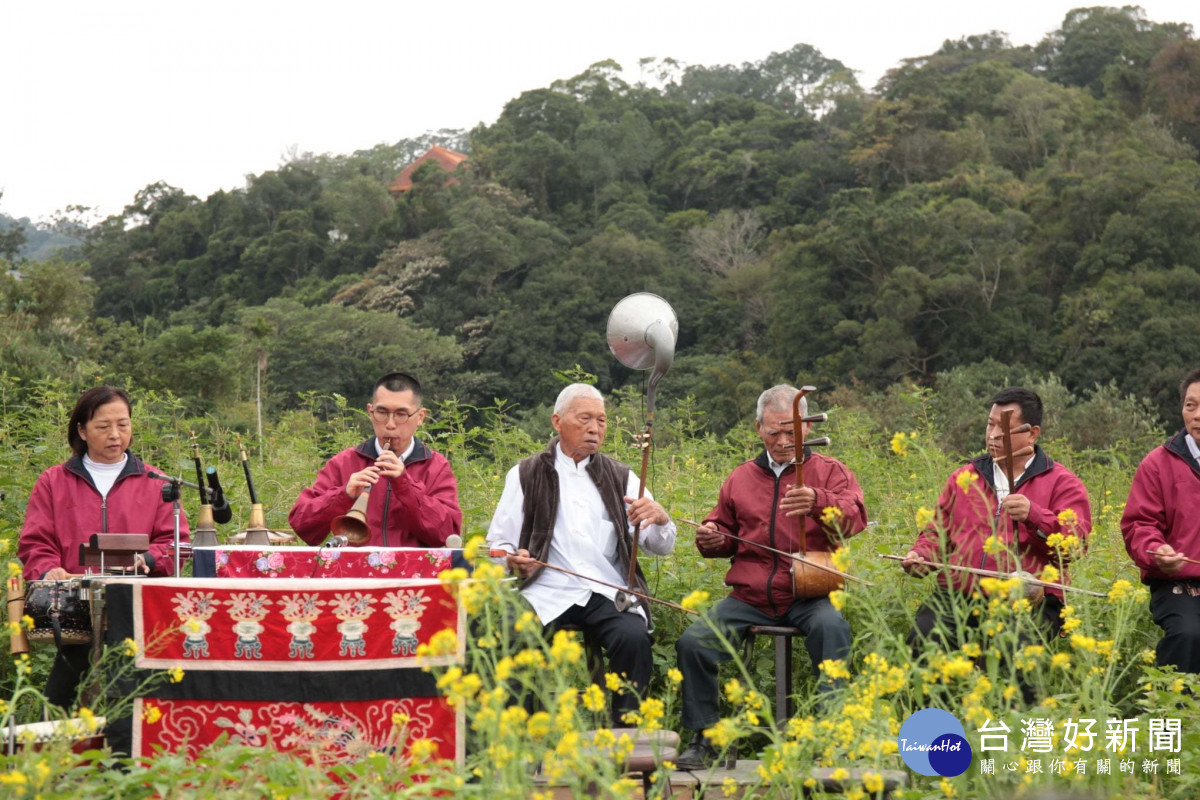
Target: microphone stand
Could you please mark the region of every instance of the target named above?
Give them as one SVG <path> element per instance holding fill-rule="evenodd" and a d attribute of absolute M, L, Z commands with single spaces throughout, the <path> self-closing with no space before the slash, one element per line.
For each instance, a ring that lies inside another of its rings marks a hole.
<path fill-rule="evenodd" d="M 190 488 L 201 489 L 199 485 L 191 483 L 179 477 L 168 476 L 150 472 L 148 477 L 167 482 L 162 491 L 164 501 L 171 501 L 173 505 L 173 527 L 174 575 L 177 579 L 180 575 L 181 563 L 181 497 L 180 486 L 186 486 Z"/>

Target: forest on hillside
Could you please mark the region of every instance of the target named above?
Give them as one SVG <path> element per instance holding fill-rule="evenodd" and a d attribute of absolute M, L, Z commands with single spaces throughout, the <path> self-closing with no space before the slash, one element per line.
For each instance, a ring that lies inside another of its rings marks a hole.
<path fill-rule="evenodd" d="M 744 65 L 684 66 L 670 59 L 644 60 L 635 84 L 611 61 L 511 99 L 495 122 L 469 131 L 443 131 L 345 155 L 296 154 L 277 169 L 248 177 L 244 188 L 199 198 L 161 182 L 143 188 L 121 213 L 90 225 L 67 213 L 51 227 L 0 219 L 0 333 L 8 376 L 27 383 L 51 378 L 79 388 L 101 380 L 176 393 L 193 415 L 216 412 L 249 428 L 258 382 L 268 411 L 298 407 L 312 390 L 363 400 L 378 373 L 400 368 L 420 375 L 432 398 L 484 406 L 502 399 L 529 413 L 554 397 L 564 369 L 594 375 L 604 391 L 642 379 L 613 360 L 604 342 L 605 319 L 617 299 L 645 290 L 668 298 L 680 320 L 678 356 L 659 397 L 667 407 L 689 396 L 718 433 L 741 421 L 762 387 L 784 379 L 840 388 L 840 400 L 943 385 L 982 385 L 1052 376 L 1076 402 L 1132 403 L 1169 427 L 1178 423 L 1178 379 L 1200 360 L 1200 48 L 1189 25 L 1149 20 L 1139 8 L 1077 8 L 1037 46 L 1015 46 L 998 31 L 946 42 L 937 52 L 906 60 L 871 89 L 858 85 L 852 69 L 804 43 Z M 435 164 L 417 170 L 412 189 L 394 199 L 386 189 L 402 168 L 435 142 L 470 155 L 451 183 Z"/>

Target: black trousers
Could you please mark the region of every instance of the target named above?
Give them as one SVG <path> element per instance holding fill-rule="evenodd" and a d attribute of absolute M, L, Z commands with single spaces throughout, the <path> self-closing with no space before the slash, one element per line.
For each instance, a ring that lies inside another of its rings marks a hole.
<path fill-rule="evenodd" d="M 1156 648 L 1156 662 L 1158 666 L 1173 666 L 1181 672 L 1190 673 L 1200 673 L 1200 596 L 1190 596 L 1184 588 L 1183 584 L 1171 581 L 1154 581 L 1150 583 L 1151 593 L 1150 607 L 1154 622 L 1162 628 L 1164 633 Z"/>
<path fill-rule="evenodd" d="M 64 645 L 58 652 L 53 662 L 48 678 L 45 692 L 48 702 L 68 710 L 75 704 L 82 678 L 89 670 L 91 645 L 80 644 L 78 645 Z"/>
<path fill-rule="evenodd" d="M 978 629 L 983 615 L 976 616 L 970 612 L 975 608 L 983 608 L 983 603 L 970 601 L 960 592 L 939 586 L 918 610 L 907 640 L 915 660 L 921 653 L 926 641 L 933 641 L 943 650 L 959 649 L 963 642 L 963 628 Z M 1036 613 L 1032 617 L 1045 640 L 1049 641 L 1058 636 L 1063 624 L 1061 613 L 1064 604 L 1058 597 L 1046 594 Z M 1037 699 L 1034 690 L 1024 681 L 1018 678 L 1018 684 L 1027 705 L 1032 705 Z M 1022 645 L 1038 643 L 1038 635 L 1024 630 L 1018 638 Z M 980 665 L 985 657 L 981 656 L 978 661 Z"/>
<path fill-rule="evenodd" d="M 612 599 L 593 592 L 585 606 L 574 605 L 545 627 L 547 635 L 551 635 L 562 625 L 576 625 L 588 636 L 599 643 L 608 662 L 609 671 L 623 676 L 641 694 L 648 688 L 652 667 L 652 640 L 644 617 L 638 612 L 618 612 Z M 639 699 L 627 691 L 614 697 L 612 711 L 614 727 L 624 726 L 620 718 L 625 712 L 639 709 Z"/>
<path fill-rule="evenodd" d="M 826 597 L 796 600 L 780 617 L 773 616 L 732 597 L 726 597 L 719 602 L 710 613 L 711 620 L 735 649 L 741 645 L 749 628 L 755 625 L 781 625 L 797 627 L 803 632 L 815 676 L 820 677 L 819 664 L 825 660 L 848 660 L 851 647 L 851 631 L 848 623 Z M 730 660 L 733 654 L 723 647 L 707 622 L 694 621 L 675 644 L 679 668 L 684 677 L 682 721 L 685 728 L 701 731 L 720 720 L 719 706 L 718 673 L 720 663 Z M 823 683 L 819 688 L 830 689 L 830 685 Z"/>

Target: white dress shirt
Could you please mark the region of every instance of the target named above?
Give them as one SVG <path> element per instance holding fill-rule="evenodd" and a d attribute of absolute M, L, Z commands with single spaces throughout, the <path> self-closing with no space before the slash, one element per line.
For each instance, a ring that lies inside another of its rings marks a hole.
<path fill-rule="evenodd" d="M 1200 445 L 1198 445 L 1196 440 L 1192 435 L 1185 434 L 1184 438 L 1187 444 L 1189 450 L 1194 460 L 1200 465 Z"/>
<path fill-rule="evenodd" d="M 1002 503 L 1006 497 L 1010 494 L 1011 488 L 1001 462 L 994 462 L 993 466 L 994 470 L 994 486 L 998 502 Z M 1014 480 L 1018 482 L 1025 472 L 1029 467 L 1036 456 L 1031 456 L 1019 473 L 1014 476 Z"/>
<path fill-rule="evenodd" d="M 560 496 L 547 563 L 618 586 L 625 586 L 627 575 L 621 573 L 614 523 L 604 507 L 599 491 L 586 470 L 591 457 L 577 463 L 556 447 L 555 469 L 558 476 Z M 614 600 L 617 589 L 544 568 L 535 582 L 522 590 L 543 625 L 550 623 L 573 605 L 585 606 L 593 591 Z M 524 497 L 518 467 L 514 466 L 507 474 L 504 489 L 488 531 L 487 541 L 490 547 L 502 547 L 515 552 L 522 527 Z M 649 524 L 641 531 L 640 548 L 657 556 L 671 553 L 677 529 L 671 520 L 666 526 Z M 631 470 L 626 487 L 626 496 L 637 497 L 639 478 Z"/>

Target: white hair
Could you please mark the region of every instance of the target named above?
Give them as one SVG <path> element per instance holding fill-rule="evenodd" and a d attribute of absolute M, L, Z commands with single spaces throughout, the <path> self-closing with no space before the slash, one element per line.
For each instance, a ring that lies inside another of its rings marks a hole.
<path fill-rule="evenodd" d="M 794 387 L 786 384 L 779 384 L 764 391 L 758 398 L 756 409 L 756 421 L 761 424 L 765 412 L 768 408 L 773 409 L 791 411 L 795 395 L 800 391 Z M 807 415 L 807 398 L 801 398 L 801 415 Z"/>
<path fill-rule="evenodd" d="M 560 392 L 555 402 L 553 413 L 560 416 L 566 413 L 575 400 L 583 397 L 599 400 L 603 403 L 604 399 L 602 394 L 592 385 L 581 383 L 575 383 L 567 386 Z"/>

